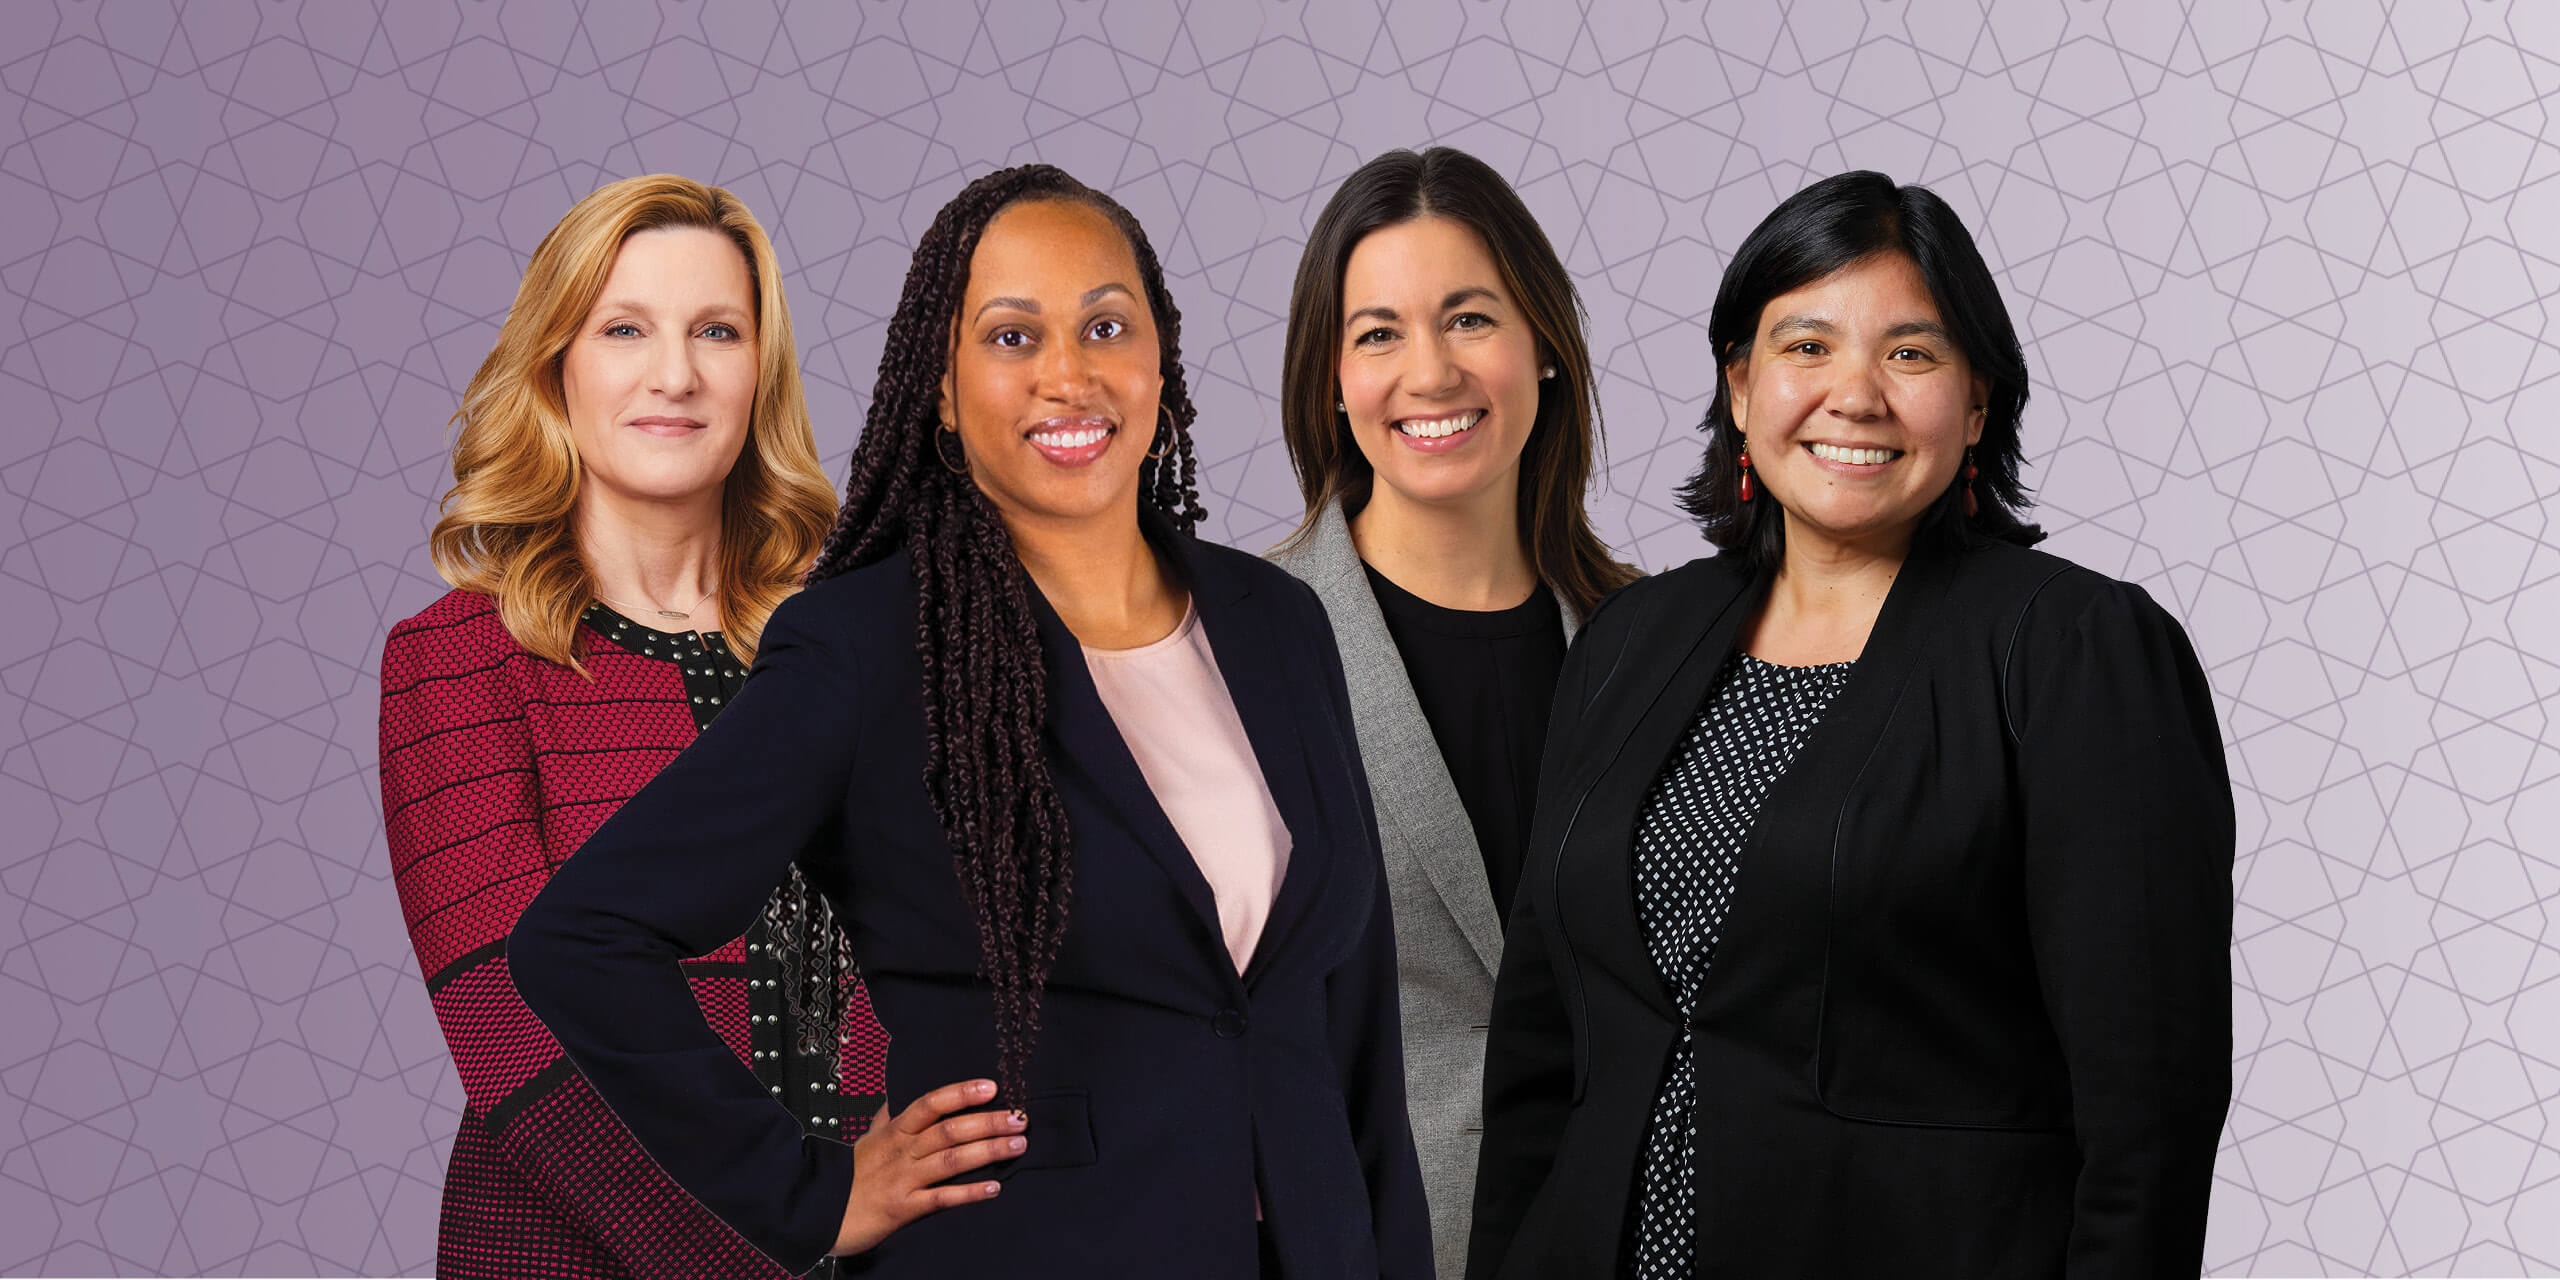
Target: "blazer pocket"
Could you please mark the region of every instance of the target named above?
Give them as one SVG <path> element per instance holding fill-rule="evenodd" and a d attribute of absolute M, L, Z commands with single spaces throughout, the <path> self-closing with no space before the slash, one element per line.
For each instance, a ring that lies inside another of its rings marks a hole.
<path fill-rule="evenodd" d="M 954 1183 L 991 1179 L 1002 1183 L 1025 1171 L 1082 1167 L 1097 1163 L 1098 1150 L 1093 1129 L 1089 1091 L 1079 1089 L 1032 1092 L 1025 1103 L 1030 1122 L 1023 1134 L 1028 1144 L 1022 1156 L 994 1162 L 947 1181 Z"/>

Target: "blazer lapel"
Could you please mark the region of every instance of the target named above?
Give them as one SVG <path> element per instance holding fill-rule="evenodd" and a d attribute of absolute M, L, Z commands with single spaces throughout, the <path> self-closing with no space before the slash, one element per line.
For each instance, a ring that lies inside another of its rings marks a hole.
<path fill-rule="evenodd" d="M 1221 675 L 1292 845 L 1281 885 L 1244 976 L 1249 988 L 1274 958 L 1286 953 L 1291 932 L 1306 916 L 1346 843 L 1320 812 L 1301 716 L 1321 707 L 1320 677 L 1302 653 L 1282 652 L 1283 623 L 1273 613 L 1275 602 L 1210 557 L 1191 555 L 1194 601 Z"/>
<path fill-rule="evenodd" d="M 1315 673 L 1298 669 L 1275 643 L 1276 621 L 1265 616 L 1270 602 L 1256 598 L 1248 581 L 1195 552 L 1195 544 L 1150 512 L 1143 512 L 1141 525 L 1166 566 L 1188 589 L 1222 677 L 1292 844 L 1281 888 L 1255 949 L 1248 978 L 1284 947 L 1289 930 L 1305 913 L 1324 880 L 1335 845 L 1318 811 L 1296 709 Z M 1223 961 L 1227 956 L 1214 895 L 1188 846 L 1162 809 L 1094 685 L 1081 645 L 1034 586 L 1031 592 L 1052 679 L 1051 729 L 1065 758 L 1087 777 L 1189 904 L 1201 930 L 1200 939 Z"/>
<path fill-rule="evenodd" d="M 1341 655 L 1358 741 L 1380 823 L 1399 837 L 1386 840 L 1389 856 L 1409 856 L 1418 864 L 1488 974 L 1499 968 L 1502 928 L 1473 829 L 1368 582 L 1338 503 L 1320 512 L 1306 542 L 1285 560 L 1316 592 L 1329 615 Z M 1577 620 L 1566 610 L 1567 638 Z"/>
<path fill-rule="evenodd" d="M 1684 735 L 1712 682 L 1768 588 L 1769 576 L 1727 573 L 1709 589 L 1664 598 L 1658 618 L 1642 622 L 1626 642 L 1628 652 L 1663 659 L 1627 662 L 1614 670 L 1590 695 L 1602 718 L 1583 726 L 1574 742 L 1589 749 L 1573 769 L 1552 815 L 1543 797 L 1537 826 L 1562 821 L 1548 892 L 1559 905 L 1549 928 L 1558 946 L 1569 937 L 1668 1015 L 1677 1005 L 1647 950 L 1639 921 L 1631 843 L 1641 807 L 1663 765 Z M 1586 828 L 1585 800 L 1606 792 L 1596 810 L 1624 815 L 1624 830 Z M 1543 847 L 1549 838 L 1541 834 L 1532 843 Z"/>
<path fill-rule="evenodd" d="M 1212 891 L 1194 859 L 1158 803 L 1144 775 L 1099 696 L 1079 642 L 1034 585 L 1025 581 L 1040 632 L 1050 678 L 1050 730 L 1062 762 L 1086 777 L 1101 798 L 1170 879 L 1200 925 L 1202 939 L 1222 956 L 1226 953 Z"/>
<path fill-rule="evenodd" d="M 1854 793 L 1914 673 L 1922 669 L 1938 629 L 1942 606 L 1953 582 L 1958 551 L 1926 536 L 1917 540 L 1898 572 L 1850 675 L 1785 770 L 1769 784 L 1743 849 L 1744 875 L 1774 857 L 1769 842 L 1788 830 L 1801 839 L 1808 823 L 1820 833 L 1807 843 L 1826 848 L 1836 867 L 1836 817 Z M 1734 984 L 1708 983 L 1701 991 L 1695 1015 L 1702 1019 L 1722 1010 Z M 1750 947 L 1749 932 L 1769 926 L 1766 917 L 1737 912 L 1729 937 L 1734 947 Z"/>

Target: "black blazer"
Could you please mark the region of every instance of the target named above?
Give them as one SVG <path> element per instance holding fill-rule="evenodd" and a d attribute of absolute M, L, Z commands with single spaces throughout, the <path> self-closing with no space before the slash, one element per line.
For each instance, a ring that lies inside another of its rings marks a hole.
<path fill-rule="evenodd" d="M 1185 582 L 1294 846 L 1272 915 L 1242 976 L 1224 948 L 1210 890 L 1101 704 L 1075 639 L 1034 593 L 1049 680 L 1050 761 L 1072 829 L 1075 872 L 1069 928 L 1046 990 L 1040 1039 L 1028 1069 L 1029 1147 L 994 1200 L 938 1212 L 901 1229 L 851 1268 L 879 1276 L 1255 1276 L 1256 1198 L 1290 1277 L 1429 1276 L 1427 1219 L 1403 1098 L 1392 937 L 1377 838 L 1331 631 L 1312 593 L 1276 567 L 1150 524 L 1159 553 Z M 804 1270 L 834 1243 L 852 1177 L 851 1148 L 801 1130 L 703 1021 L 677 964 L 739 934 L 794 857 L 843 919 L 891 1046 L 886 1084 L 892 1113 L 942 1083 L 995 1074 L 992 996 L 977 976 L 980 937 L 921 781 L 926 758 L 910 569 L 903 553 L 804 590 L 774 612 L 751 677 L 733 706 L 569 860 L 515 927 L 509 957 L 520 990 L 594 1086 L 675 1179 L 783 1265 Z"/>
<path fill-rule="evenodd" d="M 2207 682 L 2178 624 L 2137 588 L 2014 545 L 1916 548 L 1896 580 L 1851 678 L 1770 792 L 1744 850 L 1728 923 L 1695 1012 L 1698 1274 L 1758 1277 L 2191 1277 L 2198 1274 L 2212 1165 L 2230 1090 L 2231 797 Z M 1594 614 L 1561 675 L 1532 839 L 1496 988 L 1469 1272 L 1474 1278 L 1616 1275 L 1649 1111 L 1678 1035 L 1679 1014 L 1640 937 L 1630 853 L 1637 811 L 1769 585 L 1717 557 L 1627 587 Z"/>

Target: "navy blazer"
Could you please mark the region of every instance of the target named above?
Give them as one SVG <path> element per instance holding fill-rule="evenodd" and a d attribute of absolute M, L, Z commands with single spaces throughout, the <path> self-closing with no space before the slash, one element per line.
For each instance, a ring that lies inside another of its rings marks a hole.
<path fill-rule="evenodd" d="M 1185 582 L 1293 845 L 1282 887 L 1247 970 L 1239 975 L 1222 941 L 1210 889 L 1101 704 L 1075 638 L 1033 591 L 1047 666 L 1050 765 L 1069 819 L 1075 870 L 1068 930 L 1050 978 L 1028 1076 L 1027 1154 L 994 1170 L 1002 1195 L 917 1219 L 851 1265 L 879 1276 L 1254 1276 L 1258 1270 L 1257 1199 L 1283 1271 L 1292 1277 L 1429 1276 L 1427 1215 L 1405 1110 L 1391 924 L 1377 836 L 1331 628 L 1309 589 L 1256 558 L 1180 535 L 1150 518 L 1147 531 L 1167 569 Z M 916 609 L 906 554 L 812 585 L 774 612 L 749 682 L 722 716 L 565 864 L 513 931 L 509 957 L 520 991 L 596 1088 L 673 1178 L 786 1267 L 806 1269 L 834 1243 L 853 1176 L 850 1147 L 804 1133 L 703 1021 L 677 965 L 740 933 L 794 857 L 844 921 L 880 1022 L 892 1036 L 886 1087 L 892 1113 L 943 1083 L 996 1074 L 993 1002 L 979 971 L 979 933 L 927 794 Z"/>

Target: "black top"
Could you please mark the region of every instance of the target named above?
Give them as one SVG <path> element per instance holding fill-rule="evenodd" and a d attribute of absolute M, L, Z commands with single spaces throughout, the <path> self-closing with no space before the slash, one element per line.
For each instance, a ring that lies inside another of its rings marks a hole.
<path fill-rule="evenodd" d="M 841 1089 L 836 1046 L 825 1035 L 805 1036 L 785 997 L 785 981 L 801 979 L 814 962 L 821 976 L 846 980 L 853 970 L 848 945 L 822 898 L 808 892 L 798 876 L 787 876 L 744 935 L 751 1068 L 808 1132 L 834 1138 L 860 1134 L 883 1099 L 880 1095 L 845 1096 Z M 648 627 L 599 602 L 588 608 L 584 620 L 595 636 L 627 652 L 678 667 L 697 731 L 705 731 L 745 685 L 747 672 L 718 631 L 670 633 Z M 693 959 L 682 965 L 687 977 L 710 977 L 734 973 L 734 963 L 717 959 Z M 786 967 L 784 953 L 805 948 L 804 935 L 829 937 L 831 956 L 798 956 Z M 799 928 L 805 913 L 817 914 L 814 930 Z"/>
<path fill-rule="evenodd" d="M 1726 556 L 1638 581 L 1594 611 L 1559 676 L 1541 797 L 1505 939 L 1486 1049 L 1485 1118 L 1467 1264 L 1470 1279 L 1619 1275 L 1656 1086 L 1685 1035 L 1696 1074 L 1695 1255 L 1719 1275 L 2088 1280 L 2197 1274 L 2230 1078 L 2233 810 L 2210 684 L 2177 622 L 2141 590 L 2031 550 L 1981 541 L 1961 549 L 1916 545 L 1897 577 L 1853 670 L 1757 807 L 1712 974 L 1684 1010 L 1643 942 L 1633 848 L 1645 801 L 1770 583 Z"/>
<path fill-rule="evenodd" d="M 1192 596 L 1232 701 L 1293 841 L 1289 865 L 1251 964 L 1239 974 L 1220 937 L 1213 893 L 1117 732 L 1066 625 L 1032 592 L 1047 687 L 1046 760 L 1072 841 L 1073 893 L 1026 1078 L 1027 1151 L 986 1171 L 1004 1194 L 910 1221 L 850 1269 L 877 1279 L 956 1276 L 1252 1275 L 1258 1204 L 1286 1280 L 1357 1275 L 1426 1280 L 1431 1270 L 1428 1218 L 1406 1113 L 1389 897 L 1338 656 L 1323 608 L 1306 586 L 1260 560 L 1175 533 L 1148 514 L 1150 539 Z M 979 929 L 923 781 L 927 747 L 912 571 L 904 551 L 795 593 L 768 620 L 748 684 L 702 737 L 613 815 L 522 914 L 508 945 L 518 992 L 667 1173 L 788 1269 L 813 1265 L 836 1239 L 855 1168 L 849 1148 L 802 1130 L 705 1024 L 677 970 L 682 960 L 742 931 L 795 860 L 847 929 L 879 1021 L 892 1035 L 886 1105 L 893 1114 L 935 1086 L 994 1075 L 997 1047 Z"/>
<path fill-rule="evenodd" d="M 1638 816 L 1634 842 L 1637 911 L 1648 951 L 1684 1018 L 1691 1018 L 1727 924 L 1743 852 L 1768 788 L 1787 768 L 1855 664 L 1777 666 L 1736 650 L 1659 777 Z M 1638 1280 L 1685 1280 L 1694 1275 L 1694 1207 L 1695 1113 L 1699 1081 L 1691 1032 L 1685 1029 L 1656 1094 L 1646 1139 L 1641 1188 L 1628 1245 Z"/>
<path fill-rule="evenodd" d="M 1489 612 L 1442 608 L 1403 589 L 1363 562 L 1371 589 L 1475 834 L 1497 911 L 1507 915 L 1518 878 L 1522 848 L 1534 814 L 1538 765 L 1545 741 L 1554 684 L 1567 649 L 1559 603 L 1542 585 L 1521 605 Z"/>

